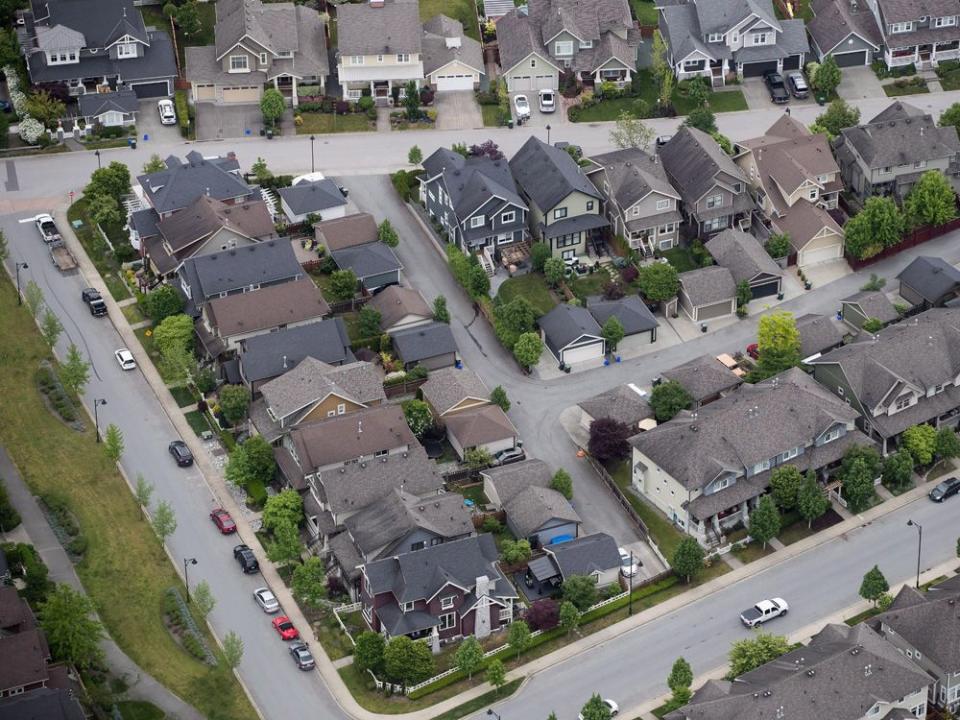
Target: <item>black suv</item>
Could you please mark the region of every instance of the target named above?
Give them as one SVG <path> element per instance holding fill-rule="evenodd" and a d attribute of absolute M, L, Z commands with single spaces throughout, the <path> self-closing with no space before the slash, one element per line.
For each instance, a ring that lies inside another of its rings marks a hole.
<path fill-rule="evenodd" d="M 180 467 L 187 467 L 193 464 L 194 459 L 191 452 L 183 440 L 175 440 L 168 445 L 168 450 Z"/>
<path fill-rule="evenodd" d="M 786 104 L 789 100 L 789 95 L 783 77 L 776 71 L 771 70 L 764 73 L 764 81 L 767 86 L 772 101 L 777 104 Z"/>
<path fill-rule="evenodd" d="M 236 560 L 237 560 L 245 574 L 252 574 L 259 571 L 259 563 L 251 549 L 245 544 L 241 544 L 234 547 L 233 553 Z"/>
<path fill-rule="evenodd" d="M 929 498 L 935 502 L 940 502 L 956 494 L 960 493 L 960 478 L 952 477 L 941 482 L 929 492 Z"/>
<path fill-rule="evenodd" d="M 87 288 L 82 291 L 82 299 L 88 306 L 90 311 L 93 316 L 104 316 L 108 312 L 107 307 L 99 291 L 93 288 Z"/>

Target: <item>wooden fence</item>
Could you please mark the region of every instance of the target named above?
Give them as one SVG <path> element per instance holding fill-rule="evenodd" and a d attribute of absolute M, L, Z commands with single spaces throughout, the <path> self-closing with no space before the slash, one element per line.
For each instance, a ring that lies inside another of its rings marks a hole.
<path fill-rule="evenodd" d="M 903 251 L 921 244 L 955 230 L 960 229 L 960 217 L 940 226 L 926 226 L 918 228 L 905 234 L 901 242 L 896 245 L 886 248 L 879 253 L 869 258 L 861 260 L 854 257 L 849 253 L 845 251 L 846 260 L 852 269 L 856 271 L 885 259 L 896 255 Z"/>
<path fill-rule="evenodd" d="M 384 391 L 387 399 L 391 399 L 405 395 L 410 394 L 414 392 L 427 381 L 427 377 L 409 381 L 405 380 L 399 383 L 388 385 L 384 384 Z"/>
<path fill-rule="evenodd" d="M 624 511 L 631 520 L 636 526 L 645 540 L 649 541 L 650 537 L 649 532 L 647 527 L 637 512 L 614 480 L 602 465 L 589 455 L 586 455 L 589 463 L 602 479 L 604 483 L 622 507 Z"/>

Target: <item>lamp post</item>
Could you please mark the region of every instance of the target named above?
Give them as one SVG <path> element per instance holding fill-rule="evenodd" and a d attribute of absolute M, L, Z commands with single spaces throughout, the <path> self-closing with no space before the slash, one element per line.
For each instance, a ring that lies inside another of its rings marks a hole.
<path fill-rule="evenodd" d="M 634 552 L 631 548 L 630 555 L 630 567 L 629 586 L 628 609 L 628 616 L 632 616 L 633 592 L 633 579 L 635 574 L 634 569 Z"/>
<path fill-rule="evenodd" d="M 500 715 L 491 709 L 487 708 L 487 716 L 491 716 L 496 718 L 496 720 L 502 720 Z"/>
<path fill-rule="evenodd" d="M 309 137 L 311 145 L 311 173 L 315 173 L 315 160 L 314 149 L 315 137 L 316 136 L 312 135 Z"/>
<path fill-rule="evenodd" d="M 94 155 L 96 156 L 98 165 L 98 169 L 101 169 L 101 154 L 99 149 L 94 151 Z"/>
<path fill-rule="evenodd" d="M 183 558 L 184 570 L 184 575 L 186 591 L 186 598 L 188 605 L 190 602 L 190 590 L 188 570 L 189 566 L 197 564 L 197 558 Z"/>
<path fill-rule="evenodd" d="M 94 408 L 95 420 L 95 439 L 96 443 L 100 443 L 101 439 L 99 434 L 98 413 L 98 407 L 107 404 L 107 400 L 100 398 L 94 398 L 93 404 Z"/>
<path fill-rule="evenodd" d="M 910 526 L 916 527 L 918 531 L 918 544 L 917 563 L 916 584 L 916 588 L 920 589 L 920 571 L 921 561 L 922 539 L 922 526 L 911 519 L 908 519 L 907 525 Z"/>
<path fill-rule="evenodd" d="M 20 290 L 21 289 L 20 282 L 20 277 L 19 273 L 21 269 L 28 269 L 29 267 L 26 262 L 16 262 L 15 265 L 16 276 L 17 294 L 17 304 L 22 306 L 23 302 L 22 297 Z"/>
<path fill-rule="evenodd" d="M 547 134 L 547 143 L 549 146 L 550 142 L 550 137 L 551 127 L 548 123 L 545 127 Z"/>

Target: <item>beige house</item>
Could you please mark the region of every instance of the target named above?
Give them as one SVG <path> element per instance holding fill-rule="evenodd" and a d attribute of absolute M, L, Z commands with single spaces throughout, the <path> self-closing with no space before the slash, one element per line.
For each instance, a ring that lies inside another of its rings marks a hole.
<path fill-rule="evenodd" d="M 428 404 L 439 422 L 443 422 L 444 418 L 464 411 L 490 405 L 489 390 L 478 375 L 469 369 L 444 368 L 430 374 L 429 379 L 419 388 L 423 398 Z"/>
<path fill-rule="evenodd" d="M 369 301 L 368 306 L 380 313 L 380 326 L 382 331 L 387 333 L 427 324 L 433 320 L 433 312 L 431 308 L 418 290 L 397 285 L 391 285 L 373 297 Z"/>
<path fill-rule="evenodd" d="M 736 312 L 736 283 L 730 270 L 725 267 L 715 265 L 686 272 L 679 275 L 680 288 L 678 295 L 678 303 L 681 310 L 694 322 L 703 322 L 730 316 Z"/>
<path fill-rule="evenodd" d="M 482 47 L 479 42 L 467 36 L 461 23 L 445 15 L 438 15 L 423 24 L 422 49 L 422 59 L 426 81 L 438 91 L 475 90 L 479 85 L 481 76 L 485 75 Z"/>

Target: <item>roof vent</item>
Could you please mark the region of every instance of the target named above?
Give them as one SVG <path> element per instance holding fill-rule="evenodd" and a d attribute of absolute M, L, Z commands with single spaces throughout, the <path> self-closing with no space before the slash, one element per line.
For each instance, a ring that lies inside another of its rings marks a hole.
<path fill-rule="evenodd" d="M 809 677 L 814 677 L 815 673 L 815 669 L 811 669 L 807 671 L 806 675 Z"/>
<path fill-rule="evenodd" d="M 405 451 L 405 452 L 402 453 L 402 457 L 405 458 L 407 458 L 409 454 L 409 453 Z"/>
<path fill-rule="evenodd" d="M 367 464 L 366 462 L 361 462 L 360 465 L 361 468 L 366 468 Z"/>
<path fill-rule="evenodd" d="M 339 471 L 341 474 L 345 473 L 345 467 L 341 467 L 340 466 Z"/>
<path fill-rule="evenodd" d="M 764 692 L 763 690 L 763 696 L 766 697 L 770 697 L 772 694 L 773 693 L 769 690 L 765 690 Z"/>
<path fill-rule="evenodd" d="M 425 506 L 421 505 L 418 508 L 421 512 L 425 510 Z"/>
<path fill-rule="evenodd" d="M 381 459 L 381 463 L 385 463 L 387 462 L 387 458 L 386 457 L 382 457 Z"/>

